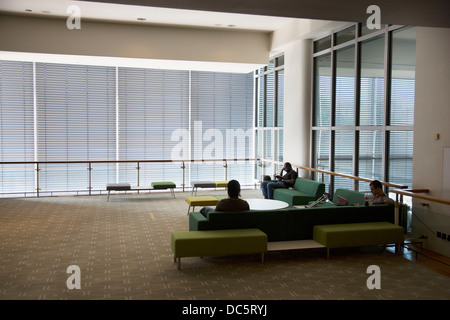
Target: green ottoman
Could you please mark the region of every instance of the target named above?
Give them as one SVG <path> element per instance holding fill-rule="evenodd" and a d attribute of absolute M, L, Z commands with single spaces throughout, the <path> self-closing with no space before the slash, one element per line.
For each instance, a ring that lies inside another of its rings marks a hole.
<path fill-rule="evenodd" d="M 152 182 L 151 185 L 152 188 L 156 190 L 170 189 L 171 194 L 175 199 L 175 195 L 174 188 L 176 188 L 176 184 L 172 182 Z"/>
<path fill-rule="evenodd" d="M 174 255 L 174 262 L 178 262 L 178 269 L 181 268 L 181 257 L 208 256 L 244 254 L 260 253 L 262 263 L 264 258 L 264 253 L 267 252 L 267 235 L 259 229 L 229 229 L 227 230 L 189 231 L 181 232 L 173 232 L 171 236 L 171 248 Z"/>
<path fill-rule="evenodd" d="M 313 229 L 313 239 L 317 242 L 327 247 L 327 259 L 329 256 L 329 248 L 348 247 L 369 246 L 391 244 L 396 244 L 397 250 L 404 240 L 404 231 L 402 227 L 386 222 L 371 222 L 369 223 L 333 224 L 329 225 L 315 225 Z"/>

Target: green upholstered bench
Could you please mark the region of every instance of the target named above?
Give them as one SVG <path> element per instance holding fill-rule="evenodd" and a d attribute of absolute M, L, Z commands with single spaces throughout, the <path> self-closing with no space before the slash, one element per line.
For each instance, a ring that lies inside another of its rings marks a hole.
<path fill-rule="evenodd" d="M 185 201 L 189 204 L 187 215 L 188 214 L 189 215 L 191 206 L 194 210 L 196 206 L 214 206 L 221 200 L 217 197 L 213 196 L 196 196 L 192 197 L 186 197 Z"/>
<path fill-rule="evenodd" d="M 259 229 L 229 229 L 227 230 L 188 231 L 182 232 L 173 232 L 171 236 L 171 248 L 174 255 L 174 262 L 178 262 L 178 269 L 181 269 L 181 258 L 183 257 L 228 255 L 260 253 L 262 263 L 264 258 L 264 253 L 267 252 L 267 235 Z"/>
<path fill-rule="evenodd" d="M 404 241 L 404 232 L 403 228 L 388 222 L 371 222 L 367 223 L 334 224 L 326 225 L 315 225 L 313 228 L 313 239 L 327 248 L 327 259 L 329 256 L 329 248 L 349 247 L 370 246 L 378 245 L 395 244 L 397 249 Z"/>
<path fill-rule="evenodd" d="M 172 182 L 153 182 L 152 181 L 151 186 L 154 190 L 161 190 L 170 189 L 171 194 L 175 199 L 175 195 L 174 188 L 176 188 L 176 184 Z"/>

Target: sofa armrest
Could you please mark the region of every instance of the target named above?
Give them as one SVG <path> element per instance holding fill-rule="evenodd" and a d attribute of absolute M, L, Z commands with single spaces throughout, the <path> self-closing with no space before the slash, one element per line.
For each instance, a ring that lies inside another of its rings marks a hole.
<path fill-rule="evenodd" d="M 204 215 L 199 212 L 191 212 L 189 216 L 189 231 L 197 231 L 202 230 L 200 227 L 201 225 L 209 223 L 209 221 Z"/>

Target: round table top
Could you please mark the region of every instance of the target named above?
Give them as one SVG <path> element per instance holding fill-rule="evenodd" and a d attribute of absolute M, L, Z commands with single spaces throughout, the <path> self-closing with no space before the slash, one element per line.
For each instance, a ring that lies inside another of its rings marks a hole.
<path fill-rule="evenodd" d="M 248 202 L 250 209 L 251 210 L 272 210 L 281 209 L 289 207 L 289 204 L 283 201 L 271 199 L 253 198 L 255 199 L 246 199 L 244 200 Z"/>

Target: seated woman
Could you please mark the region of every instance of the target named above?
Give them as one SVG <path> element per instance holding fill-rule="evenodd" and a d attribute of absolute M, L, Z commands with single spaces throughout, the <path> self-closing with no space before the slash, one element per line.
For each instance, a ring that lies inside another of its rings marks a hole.
<path fill-rule="evenodd" d="M 229 181 L 227 186 L 229 198 L 223 199 L 218 202 L 214 210 L 213 208 L 207 207 L 202 208 L 200 211 L 205 217 L 208 212 L 215 211 L 229 212 L 250 210 L 249 205 L 246 201 L 239 198 L 240 194 L 240 183 L 236 180 Z"/>

